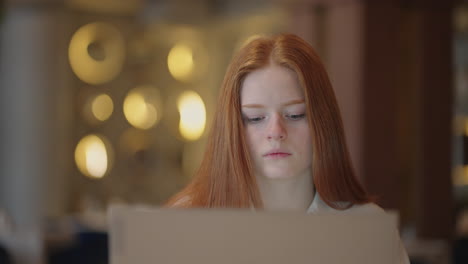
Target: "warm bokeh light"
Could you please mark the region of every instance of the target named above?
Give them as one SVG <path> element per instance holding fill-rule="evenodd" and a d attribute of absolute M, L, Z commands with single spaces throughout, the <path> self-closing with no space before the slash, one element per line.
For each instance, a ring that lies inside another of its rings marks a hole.
<path fill-rule="evenodd" d="M 126 97 L 124 101 L 123 110 L 124 108 L 124 114 L 128 122 L 133 126 L 140 129 L 148 129 L 152 127 L 160 120 L 161 116 L 161 102 L 160 98 L 159 93 L 156 89 L 150 86 L 140 86 L 130 91 Z"/>
<path fill-rule="evenodd" d="M 459 165 L 455 167 L 453 173 L 453 181 L 456 186 L 464 186 L 468 185 L 468 165 Z"/>
<path fill-rule="evenodd" d="M 193 74 L 194 67 L 193 54 L 193 50 L 188 46 L 184 44 L 176 44 L 170 51 L 168 55 L 167 63 L 169 71 L 173 77 L 177 80 L 182 81 L 189 81 Z"/>
<path fill-rule="evenodd" d="M 94 178 L 101 178 L 107 173 L 110 166 L 110 155 L 111 153 L 109 147 L 102 138 L 96 135 L 89 135 L 80 140 L 75 150 L 75 161 L 77 166 L 81 173 L 89 177 Z"/>
<path fill-rule="evenodd" d="M 69 47 L 69 61 L 72 69 L 78 78 L 87 83 L 95 85 L 105 83 L 115 78 L 120 72 L 122 68 L 124 60 L 125 48 L 123 36 L 116 28 L 109 24 L 105 23 L 91 23 L 79 28 L 72 37 Z"/>
<path fill-rule="evenodd" d="M 205 128 L 206 120 L 206 112 L 204 103 L 202 99 L 196 92 L 190 91 L 186 91 L 181 94 L 177 101 L 177 105 L 180 116 L 179 131 L 182 136 L 186 139 L 191 141 L 199 139 L 203 133 Z"/>
<path fill-rule="evenodd" d="M 111 115 L 113 111 L 113 102 L 111 98 L 106 94 L 100 94 L 94 98 L 91 104 L 91 110 L 93 115 L 96 119 L 100 121 L 104 121 L 108 119 Z"/>

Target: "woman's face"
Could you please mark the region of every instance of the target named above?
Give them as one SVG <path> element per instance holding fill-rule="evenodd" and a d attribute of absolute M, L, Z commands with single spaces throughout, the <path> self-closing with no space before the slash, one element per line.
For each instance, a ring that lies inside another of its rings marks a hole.
<path fill-rule="evenodd" d="M 273 65 L 268 66 L 254 71 L 247 75 L 241 87 L 241 100 L 242 114 L 245 126 L 245 132 L 250 154 L 254 164 L 256 177 L 263 177 L 269 179 L 284 179 L 304 176 L 309 178 L 311 174 L 312 152 L 312 143 L 304 96 L 295 72 L 284 67 Z"/>

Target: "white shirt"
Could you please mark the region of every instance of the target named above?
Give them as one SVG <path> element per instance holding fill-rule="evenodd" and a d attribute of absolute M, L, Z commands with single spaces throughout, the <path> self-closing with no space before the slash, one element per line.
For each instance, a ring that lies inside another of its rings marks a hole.
<path fill-rule="evenodd" d="M 329 212 L 346 214 L 353 213 L 363 213 L 384 212 L 384 210 L 374 203 L 370 203 L 361 205 L 353 205 L 351 208 L 343 210 L 338 210 L 333 208 L 328 205 L 323 201 L 318 193 L 316 193 L 312 202 L 307 211 L 307 213 L 314 213 Z M 395 229 L 395 235 L 398 236 L 399 246 L 399 250 L 398 255 L 399 253 L 398 261 L 394 264 L 410 264 L 409 258 L 401 240 L 398 233 L 398 230 Z"/>

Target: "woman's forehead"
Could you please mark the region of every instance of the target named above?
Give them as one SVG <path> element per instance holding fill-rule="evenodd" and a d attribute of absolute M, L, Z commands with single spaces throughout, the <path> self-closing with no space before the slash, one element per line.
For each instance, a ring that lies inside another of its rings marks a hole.
<path fill-rule="evenodd" d="M 240 95 L 242 104 L 255 104 L 288 102 L 294 100 L 304 100 L 303 92 L 298 80 L 297 75 L 295 72 L 287 68 L 275 65 L 269 65 L 269 66 L 256 70 L 248 74 L 241 85 Z"/>

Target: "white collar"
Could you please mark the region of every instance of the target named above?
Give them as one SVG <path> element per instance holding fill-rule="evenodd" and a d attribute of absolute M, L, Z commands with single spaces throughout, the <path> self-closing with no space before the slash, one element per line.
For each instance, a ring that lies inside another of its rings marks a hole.
<path fill-rule="evenodd" d="M 315 194 L 312 202 L 306 212 L 309 213 L 329 212 L 337 212 L 338 210 L 331 207 L 324 202 L 318 192 L 315 192 Z"/>
<path fill-rule="evenodd" d="M 331 212 L 338 212 L 339 210 L 333 208 L 326 204 L 322 199 L 320 195 L 316 192 L 315 191 L 314 197 L 311 203 L 311 204 L 307 210 L 306 213 L 312 213 Z M 256 211 L 256 210 L 252 205 L 251 209 L 252 211 Z"/>

